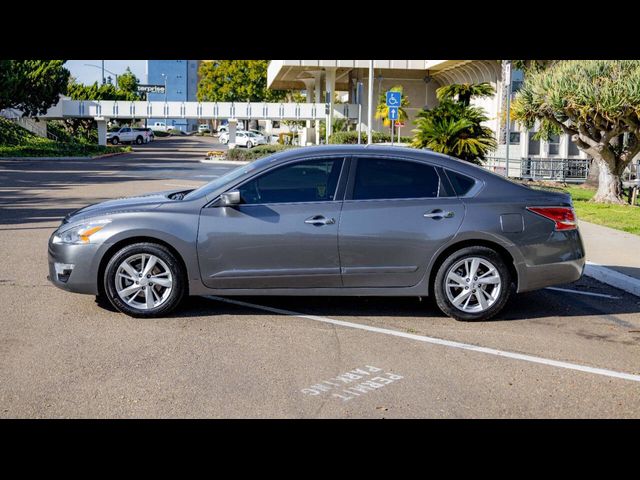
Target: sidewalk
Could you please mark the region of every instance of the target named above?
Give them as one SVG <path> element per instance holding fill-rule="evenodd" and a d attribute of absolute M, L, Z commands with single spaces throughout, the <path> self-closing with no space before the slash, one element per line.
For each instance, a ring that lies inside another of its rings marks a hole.
<path fill-rule="evenodd" d="M 584 274 L 600 281 L 634 294 L 640 296 L 640 236 L 579 220 L 579 226 L 586 251 L 587 259 L 587 266 Z"/>

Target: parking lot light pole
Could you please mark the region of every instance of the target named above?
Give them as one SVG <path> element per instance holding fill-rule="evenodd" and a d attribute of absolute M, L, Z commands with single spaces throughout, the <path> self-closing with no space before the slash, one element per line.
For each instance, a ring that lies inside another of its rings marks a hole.
<path fill-rule="evenodd" d="M 102 79 L 103 85 L 105 84 L 105 80 L 104 73 L 106 72 L 111 74 L 114 75 L 115 79 L 115 86 L 117 89 L 118 85 L 118 74 L 115 73 L 108 70 L 104 68 L 104 61 L 102 61 L 102 66 L 97 65 L 93 64 L 84 64 L 84 66 L 89 66 L 101 69 L 102 73 Z"/>

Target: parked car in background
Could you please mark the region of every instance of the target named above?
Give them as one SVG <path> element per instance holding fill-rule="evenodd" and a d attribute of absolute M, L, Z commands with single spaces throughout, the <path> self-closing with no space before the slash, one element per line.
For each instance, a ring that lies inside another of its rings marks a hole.
<path fill-rule="evenodd" d="M 209 125 L 205 124 L 199 124 L 198 128 L 198 132 L 201 133 L 210 133 L 211 131 Z"/>
<path fill-rule="evenodd" d="M 333 145 L 286 150 L 237 168 L 197 189 L 179 189 L 95 204 L 69 214 L 51 236 L 48 245 L 49 279 L 55 286 L 73 292 L 102 296 L 121 312 L 136 317 L 163 317 L 177 307 L 184 295 L 415 296 L 433 296 L 442 312 L 460 321 L 487 320 L 500 312 L 513 294 L 576 281 L 581 277 L 585 264 L 585 253 L 569 194 L 531 189 L 469 163 L 426 150 L 370 145 Z"/>
<path fill-rule="evenodd" d="M 223 124 L 225 125 L 220 126 L 217 131 L 219 133 L 217 134 L 228 133 L 228 124 Z M 244 131 L 244 126 L 243 124 L 239 122 L 236 129 L 238 131 Z"/>
<path fill-rule="evenodd" d="M 248 148 L 258 145 L 264 145 L 268 143 L 266 137 L 251 132 L 237 131 L 236 136 L 235 144 L 239 146 L 244 146 Z M 229 134 L 225 132 L 220 135 L 219 138 L 220 143 L 224 144 L 228 144 L 229 140 Z"/>
<path fill-rule="evenodd" d="M 144 132 L 143 133 L 145 136 L 145 143 L 149 143 L 155 139 L 153 132 L 154 131 L 149 128 L 145 127 L 134 127 L 133 129 L 136 131 Z"/>
<path fill-rule="evenodd" d="M 148 142 L 148 135 L 146 132 L 142 132 L 130 127 L 119 127 L 111 129 L 107 133 L 107 142 L 116 145 L 120 143 L 135 143 L 139 145 L 145 143 L 145 139 L 146 137 Z"/>
<path fill-rule="evenodd" d="M 153 130 L 167 132 L 167 131 L 172 129 L 174 127 L 167 127 L 165 123 L 163 122 L 155 122 L 149 127 Z"/>

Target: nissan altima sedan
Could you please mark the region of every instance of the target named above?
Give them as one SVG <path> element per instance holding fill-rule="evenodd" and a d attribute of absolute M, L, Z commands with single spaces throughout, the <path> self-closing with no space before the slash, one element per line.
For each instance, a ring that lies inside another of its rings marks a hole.
<path fill-rule="evenodd" d="M 165 192 L 104 202 L 81 209 L 67 216 L 49 240 L 49 279 L 57 286 L 68 291 L 105 297 L 118 310 L 134 317 L 153 317 L 169 315 L 185 295 L 433 296 L 441 311 L 457 320 L 485 320 L 501 312 L 512 294 L 579 280 L 585 264 L 585 253 L 569 195 L 533 190 L 471 164 L 429 151 L 385 146 L 335 146 L 292 148 L 238 168 L 197 189 Z"/>

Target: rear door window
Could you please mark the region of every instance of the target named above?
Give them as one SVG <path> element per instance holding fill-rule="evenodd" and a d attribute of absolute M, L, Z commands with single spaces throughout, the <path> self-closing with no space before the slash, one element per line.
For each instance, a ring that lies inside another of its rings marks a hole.
<path fill-rule="evenodd" d="M 352 200 L 361 200 L 417 198 L 432 198 L 439 197 L 440 179 L 434 167 L 425 163 L 402 160 L 382 158 L 358 158 L 353 188 Z"/>

